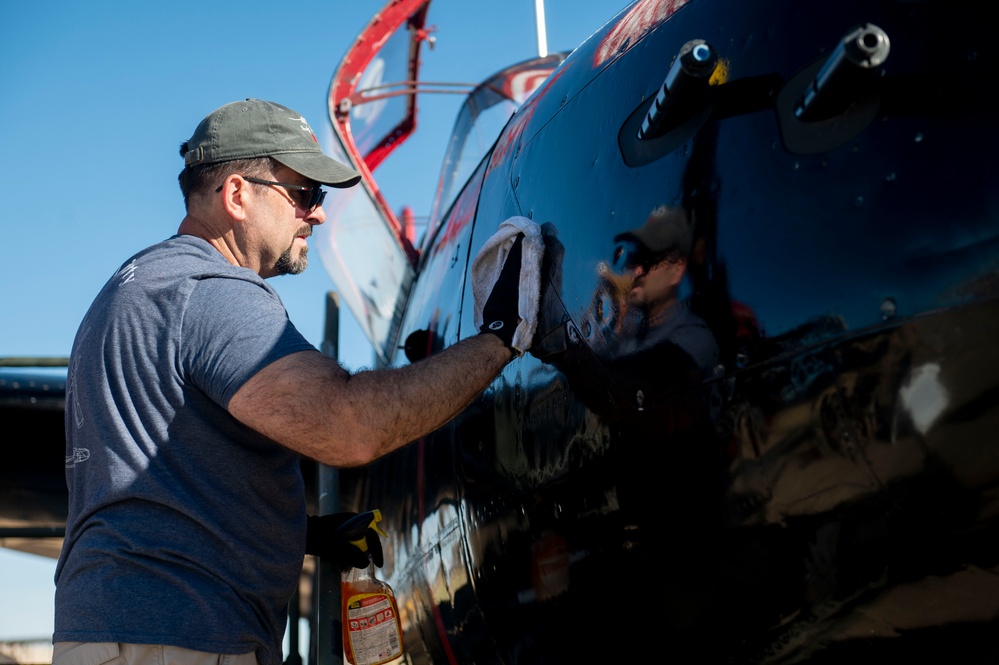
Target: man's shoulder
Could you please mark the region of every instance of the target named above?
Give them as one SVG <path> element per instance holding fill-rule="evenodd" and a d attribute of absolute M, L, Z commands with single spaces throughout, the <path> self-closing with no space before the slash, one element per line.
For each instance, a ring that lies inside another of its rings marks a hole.
<path fill-rule="evenodd" d="M 273 290 L 259 275 L 248 269 L 232 265 L 208 242 L 192 236 L 176 235 L 139 251 L 124 262 L 102 291 L 96 300 L 105 303 L 117 303 L 132 307 L 140 306 L 147 301 L 178 303 L 181 299 L 187 301 L 199 292 L 207 300 L 234 298 L 234 294 L 259 295 L 262 291 L 272 295 Z"/>

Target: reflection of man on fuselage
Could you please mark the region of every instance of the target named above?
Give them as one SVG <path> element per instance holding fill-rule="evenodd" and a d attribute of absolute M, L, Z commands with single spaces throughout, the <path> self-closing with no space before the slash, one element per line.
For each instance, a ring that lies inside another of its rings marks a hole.
<path fill-rule="evenodd" d="M 718 346 L 713 334 L 703 319 L 693 313 L 679 295 L 680 285 L 685 275 L 692 236 L 690 227 L 683 209 L 661 206 L 653 210 L 641 227 L 616 235 L 615 265 L 624 269 L 631 279 L 623 282 L 622 323 L 613 355 L 618 358 L 640 352 L 662 343 L 671 342 L 687 354 L 701 370 L 703 378 L 709 376 L 718 361 Z"/>
<path fill-rule="evenodd" d="M 611 452 L 606 463 L 613 476 L 628 479 L 614 487 L 623 531 L 631 539 L 632 555 L 649 563 L 661 561 L 661 552 L 655 544 L 663 532 L 678 536 L 681 545 L 671 548 L 670 564 L 685 570 L 704 570 L 704 563 L 715 549 L 718 519 L 716 507 L 722 491 L 723 472 L 713 421 L 720 404 L 714 380 L 720 356 L 717 340 L 705 320 L 692 311 L 682 289 L 695 236 L 685 209 L 662 206 L 653 209 L 641 225 L 616 235 L 612 261 L 600 272 L 605 293 L 615 293 L 611 307 L 613 326 L 606 326 L 607 348 L 597 352 L 614 393 L 614 402 L 622 406 L 610 432 Z M 672 582 L 669 590 L 658 588 L 670 609 L 672 626 L 683 626 L 699 615 L 704 577 Z"/>
<path fill-rule="evenodd" d="M 569 324 L 562 347 L 558 333 L 566 315 L 562 298 L 546 295 L 541 311 L 546 314 L 531 352 L 560 370 L 575 398 L 595 414 L 606 445 L 598 465 L 591 465 L 593 486 L 607 485 L 606 496 L 613 495 L 616 506 L 613 518 L 602 521 L 608 544 L 620 538 L 622 562 L 632 565 L 658 565 L 662 552 L 658 544 L 664 532 L 681 535 L 685 544 L 671 551 L 671 558 L 692 568 L 711 550 L 723 474 L 713 417 L 721 401 L 713 386 L 720 355 L 716 338 L 706 322 L 689 308 L 683 289 L 694 234 L 685 209 L 657 207 L 640 226 L 614 236 L 613 252 L 596 266 L 597 283 L 588 308 Z M 543 229 L 554 294 L 561 284 L 564 248 L 550 225 Z"/>

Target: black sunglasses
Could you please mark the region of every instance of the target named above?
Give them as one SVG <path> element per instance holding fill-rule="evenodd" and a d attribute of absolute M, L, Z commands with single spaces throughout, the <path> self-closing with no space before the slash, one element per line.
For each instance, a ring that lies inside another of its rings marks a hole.
<path fill-rule="evenodd" d="M 627 243 L 622 246 L 618 246 L 615 250 L 614 255 L 614 265 L 632 272 L 641 266 L 643 272 L 648 273 L 655 266 L 667 259 L 669 257 L 661 253 L 655 254 L 640 246 L 631 243 Z"/>
<path fill-rule="evenodd" d="M 322 205 L 326 195 L 326 191 L 319 185 L 312 187 L 266 180 L 247 176 L 240 176 L 249 182 L 257 184 L 279 186 L 287 189 L 293 192 L 298 192 L 298 196 L 293 196 L 298 206 L 310 212 L 314 211 L 318 206 Z M 220 185 L 216 192 L 220 192 L 223 186 Z"/>

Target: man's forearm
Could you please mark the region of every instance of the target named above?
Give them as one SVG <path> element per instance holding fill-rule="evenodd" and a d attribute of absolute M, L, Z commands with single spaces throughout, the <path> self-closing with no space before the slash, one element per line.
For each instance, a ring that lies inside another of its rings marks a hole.
<path fill-rule="evenodd" d="M 360 430 L 378 432 L 374 439 L 382 443 L 374 453 L 379 456 L 442 427 L 471 403 L 486 389 L 512 357 L 512 353 L 496 336 L 485 334 L 468 338 L 415 364 L 399 368 L 358 373 L 348 379 L 346 392 L 358 395 L 371 395 L 371 400 L 362 411 L 365 421 Z"/>
<path fill-rule="evenodd" d="M 356 466 L 365 464 L 443 426 L 476 398 L 495 378 L 512 357 L 512 353 L 498 337 L 486 334 L 466 339 L 413 365 L 391 369 L 362 371 L 351 375 L 334 361 L 314 351 L 299 352 L 282 358 L 262 369 L 239 389 L 228 405 L 230 413 L 244 424 L 285 446 L 323 463 L 336 466 Z"/>

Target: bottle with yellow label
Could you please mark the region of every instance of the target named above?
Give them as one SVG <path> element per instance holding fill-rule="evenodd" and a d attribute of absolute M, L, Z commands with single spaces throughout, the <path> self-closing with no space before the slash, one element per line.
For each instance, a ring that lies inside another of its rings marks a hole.
<path fill-rule="evenodd" d="M 352 665 L 378 665 L 401 662 L 403 655 L 402 632 L 398 609 L 394 593 L 389 584 L 375 577 L 376 566 L 370 557 L 365 536 L 361 535 L 359 539 L 350 541 L 369 555 L 369 566 L 363 569 L 352 568 L 343 573 L 341 589 L 344 659 Z M 374 510 L 361 515 L 370 516 L 370 520 L 364 527 L 364 531 L 370 528 L 384 536 L 377 524 L 381 519 L 380 511 Z"/>

